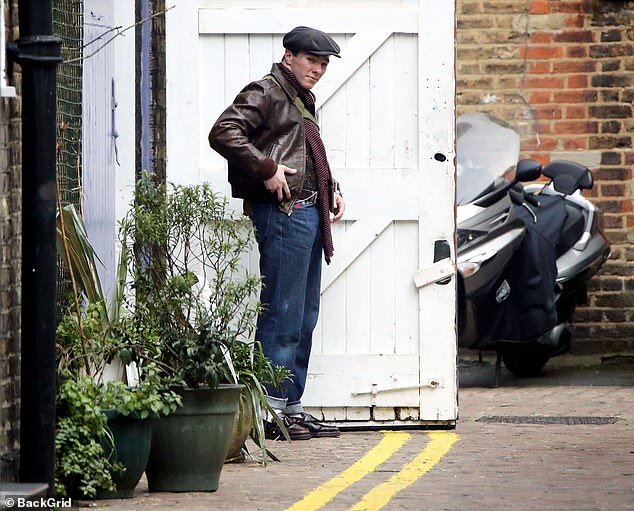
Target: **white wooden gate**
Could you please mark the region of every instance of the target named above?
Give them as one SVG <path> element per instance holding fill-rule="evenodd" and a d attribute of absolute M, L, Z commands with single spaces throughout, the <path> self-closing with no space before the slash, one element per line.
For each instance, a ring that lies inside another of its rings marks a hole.
<path fill-rule="evenodd" d="M 225 161 L 209 148 L 206 138 L 213 121 L 248 81 L 262 77 L 283 54 L 282 35 L 297 25 L 309 25 L 332 34 L 342 48 L 342 59 L 331 58 L 327 73 L 315 89 L 322 133 L 334 175 L 341 181 L 347 204 L 346 220 L 334 226 L 335 253 L 332 264 L 324 269 L 321 317 L 315 334 L 304 404 L 326 418 L 365 424 L 453 423 L 457 417 L 455 290 L 453 278 L 449 284 L 435 284 L 440 277 L 453 274 L 452 257 L 433 265 L 439 247 L 454 247 L 454 2 L 376 0 L 360 4 L 352 0 L 322 1 L 316 9 L 313 2 L 271 0 L 202 1 L 178 4 L 167 15 L 167 102 L 168 180 L 192 184 L 204 179 L 228 194 Z"/>

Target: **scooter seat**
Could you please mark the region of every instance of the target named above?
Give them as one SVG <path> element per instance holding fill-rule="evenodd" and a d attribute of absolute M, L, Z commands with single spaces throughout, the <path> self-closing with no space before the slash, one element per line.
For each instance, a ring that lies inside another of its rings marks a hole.
<path fill-rule="evenodd" d="M 573 246 L 579 239 L 584 232 L 585 222 L 585 218 L 580 208 L 573 204 L 566 202 L 566 211 L 567 215 L 565 223 L 562 229 L 561 235 L 555 247 L 556 255 L 557 259 L 559 257 Z"/>

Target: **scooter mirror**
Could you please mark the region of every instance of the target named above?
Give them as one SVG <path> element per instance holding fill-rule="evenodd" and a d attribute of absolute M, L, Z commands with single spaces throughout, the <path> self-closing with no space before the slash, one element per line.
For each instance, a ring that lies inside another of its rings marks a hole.
<path fill-rule="evenodd" d="M 520 182 L 527 182 L 537 180 L 541 176 L 542 172 L 542 167 L 540 163 L 535 160 L 531 159 L 524 159 L 517 162 L 515 179 Z"/>

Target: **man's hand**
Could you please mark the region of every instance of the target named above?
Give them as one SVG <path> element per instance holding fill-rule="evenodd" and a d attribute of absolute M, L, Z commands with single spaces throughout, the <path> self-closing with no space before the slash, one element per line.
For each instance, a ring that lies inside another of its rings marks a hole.
<path fill-rule="evenodd" d="M 277 194 L 278 201 L 282 201 L 285 198 L 291 198 L 291 193 L 285 175 L 288 174 L 294 174 L 298 171 L 281 164 L 278 164 L 276 174 L 272 177 L 264 181 L 264 185 L 269 192 Z"/>
<path fill-rule="evenodd" d="M 345 202 L 343 198 L 339 193 L 335 192 L 334 197 L 335 201 L 334 216 L 331 220 L 331 223 L 335 223 L 341 219 L 344 213 L 345 209 Z"/>

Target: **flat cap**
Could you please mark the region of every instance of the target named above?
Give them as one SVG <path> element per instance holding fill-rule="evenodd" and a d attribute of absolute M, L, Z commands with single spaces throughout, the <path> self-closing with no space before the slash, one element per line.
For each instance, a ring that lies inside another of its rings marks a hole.
<path fill-rule="evenodd" d="M 318 55 L 332 55 L 339 57 L 340 48 L 331 36 L 319 30 L 303 26 L 298 26 L 286 34 L 283 39 L 283 47 L 294 52 L 299 51 L 303 51 Z"/>

